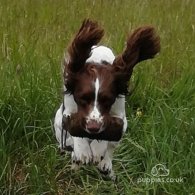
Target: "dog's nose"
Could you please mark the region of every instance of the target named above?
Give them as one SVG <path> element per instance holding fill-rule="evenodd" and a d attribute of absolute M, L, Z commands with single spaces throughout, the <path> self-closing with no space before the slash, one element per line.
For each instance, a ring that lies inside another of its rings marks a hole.
<path fill-rule="evenodd" d="M 87 124 L 86 129 L 87 127 L 87 130 L 91 133 L 98 133 L 98 131 L 99 131 L 101 127 L 101 123 L 98 123 L 98 122 L 94 120 L 90 120 Z"/>

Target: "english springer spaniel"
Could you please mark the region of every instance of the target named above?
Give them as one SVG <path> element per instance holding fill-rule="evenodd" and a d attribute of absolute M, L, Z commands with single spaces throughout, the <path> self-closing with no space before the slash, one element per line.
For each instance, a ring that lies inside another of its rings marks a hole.
<path fill-rule="evenodd" d="M 127 122 L 125 110 L 125 96 L 128 91 L 128 83 L 132 74 L 134 66 L 141 61 L 153 58 L 160 50 L 160 40 L 158 35 L 156 35 L 154 28 L 150 26 L 146 26 L 138 28 L 128 37 L 124 51 L 119 55 L 116 58 L 110 48 L 103 46 L 96 46 L 104 34 L 104 30 L 96 22 L 86 19 L 83 22 L 78 32 L 68 48 L 68 54 L 65 60 L 64 69 L 64 90 L 65 92 L 63 102 L 57 112 L 55 118 L 54 126 L 55 130 L 55 134 L 61 148 L 67 147 L 72 148 L 72 168 L 78 168 L 80 164 L 97 163 L 99 170 L 113 176 L 112 163 L 112 156 L 115 148 L 127 128 Z"/>

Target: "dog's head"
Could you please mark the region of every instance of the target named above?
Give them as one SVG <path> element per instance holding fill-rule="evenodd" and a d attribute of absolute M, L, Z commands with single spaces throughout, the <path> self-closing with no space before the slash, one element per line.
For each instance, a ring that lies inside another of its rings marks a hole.
<path fill-rule="evenodd" d="M 90 56 L 93 51 L 92 46 L 96 45 L 104 35 L 104 31 L 97 23 L 90 20 L 84 20 L 83 24 L 70 45 L 68 49 L 68 58 L 65 63 L 64 80 L 65 82 L 66 92 L 72 94 L 77 105 L 78 109 L 76 115 L 77 120 L 75 122 L 80 128 L 77 129 L 83 130 L 90 134 L 97 134 L 105 130 L 112 125 L 113 129 L 116 125 L 110 113 L 112 106 L 120 96 L 127 94 L 128 88 L 128 82 L 133 71 L 134 66 L 139 62 L 154 57 L 156 53 L 158 53 L 160 49 L 160 39 L 156 34 L 154 28 L 150 26 L 141 27 L 137 29 L 128 37 L 124 51 L 112 61 L 101 61 L 101 59 L 96 61 L 90 60 Z"/>

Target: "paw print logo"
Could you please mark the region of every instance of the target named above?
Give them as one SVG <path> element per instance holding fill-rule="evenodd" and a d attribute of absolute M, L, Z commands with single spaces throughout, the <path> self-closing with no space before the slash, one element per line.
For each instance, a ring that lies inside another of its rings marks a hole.
<path fill-rule="evenodd" d="M 151 173 L 152 175 L 157 177 L 160 176 L 160 177 L 164 176 L 168 176 L 169 174 L 169 169 L 167 169 L 165 165 L 161 164 L 158 164 L 156 165 L 152 168 Z"/>

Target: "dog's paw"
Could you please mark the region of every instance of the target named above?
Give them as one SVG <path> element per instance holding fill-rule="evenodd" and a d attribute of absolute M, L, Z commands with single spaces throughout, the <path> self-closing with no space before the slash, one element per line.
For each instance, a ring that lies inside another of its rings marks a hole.
<path fill-rule="evenodd" d="M 105 155 L 105 153 L 107 149 L 107 143 L 108 145 L 107 141 L 101 141 L 93 140 L 90 145 L 93 157 L 93 163 L 98 163 L 103 160 L 103 159 Z"/>
<path fill-rule="evenodd" d="M 90 146 L 87 140 L 83 138 L 77 138 L 75 139 L 74 137 L 74 151 L 72 153 L 72 163 L 75 164 L 87 164 L 92 161 L 92 154 Z"/>
<path fill-rule="evenodd" d="M 78 164 L 87 164 L 92 161 L 92 156 L 91 152 L 88 148 L 85 150 L 76 151 L 72 152 L 72 162 Z"/>
<path fill-rule="evenodd" d="M 103 159 L 100 163 L 99 161 L 98 168 L 100 172 L 101 173 L 108 176 L 108 178 L 109 176 L 111 180 L 115 181 L 116 179 L 116 177 L 113 170 L 112 169 L 112 162 L 110 158 L 105 158 L 107 159 Z"/>
<path fill-rule="evenodd" d="M 101 172 L 105 174 L 107 174 L 111 173 L 112 169 L 112 162 L 110 158 L 105 158 L 107 159 L 103 159 L 103 160 L 99 162 L 98 167 L 98 168 L 100 171 Z"/>
<path fill-rule="evenodd" d="M 71 170 L 75 171 L 79 170 L 80 166 L 80 165 L 72 162 L 71 169 Z"/>

